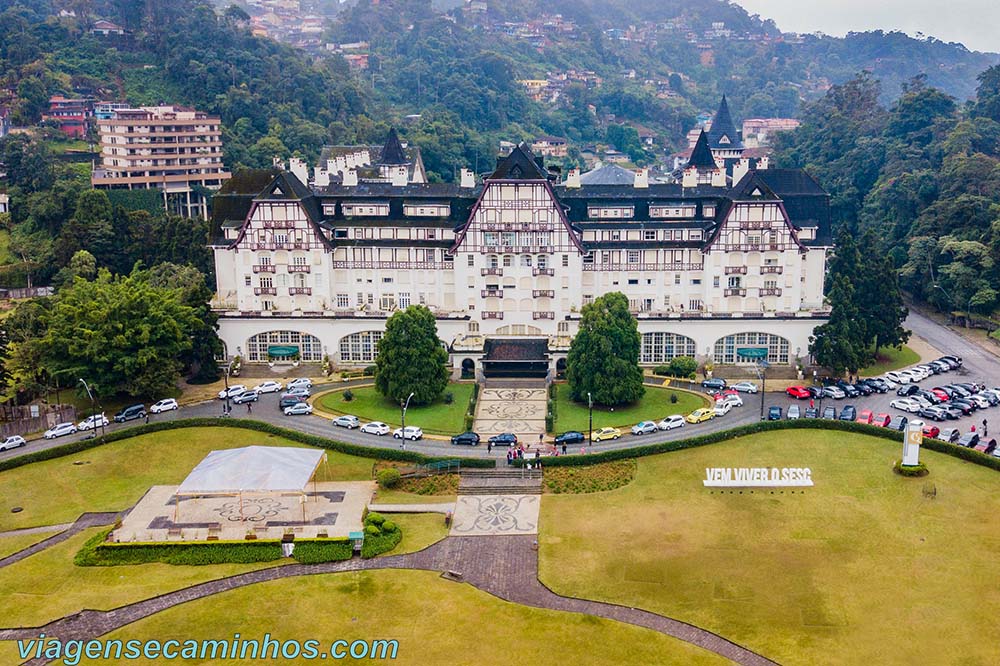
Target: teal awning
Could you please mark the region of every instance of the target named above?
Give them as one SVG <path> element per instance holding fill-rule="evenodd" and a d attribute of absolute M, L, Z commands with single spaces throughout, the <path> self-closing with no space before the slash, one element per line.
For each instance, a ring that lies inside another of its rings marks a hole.
<path fill-rule="evenodd" d="M 268 347 L 267 352 L 269 356 L 284 357 L 293 356 L 300 353 L 300 350 L 298 346 L 290 345 L 272 345 Z"/>

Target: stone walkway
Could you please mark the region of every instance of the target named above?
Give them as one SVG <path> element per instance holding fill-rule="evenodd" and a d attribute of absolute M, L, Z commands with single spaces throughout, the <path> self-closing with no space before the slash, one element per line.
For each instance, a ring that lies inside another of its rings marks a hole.
<path fill-rule="evenodd" d="M 746 666 L 768 666 L 776 663 L 715 634 L 692 625 L 646 611 L 612 604 L 560 596 L 552 592 L 538 580 L 537 555 L 534 536 L 455 537 L 451 536 L 417 553 L 314 565 L 294 564 L 260 570 L 200 584 L 108 611 L 87 610 L 52 622 L 43 627 L 0 629 L 0 640 L 36 639 L 41 631 L 52 638 L 85 640 L 101 636 L 142 619 L 187 602 L 253 584 L 297 576 L 380 569 L 410 569 L 452 572 L 460 580 L 503 600 L 539 608 L 587 614 L 651 629 L 695 645 Z M 32 660 L 25 663 L 32 666 L 44 664 L 46 660 Z"/>
<path fill-rule="evenodd" d="M 72 527 L 73 523 L 66 523 L 62 524 L 57 524 L 28 528 L 24 528 L 0 532 L 0 538 L 7 537 L 13 537 L 26 535 L 47 533 L 54 532 L 60 532 Z"/>
<path fill-rule="evenodd" d="M 370 511 L 382 513 L 440 513 L 444 514 L 455 511 L 455 503 L 419 504 L 379 504 L 375 503 L 368 506 Z"/>
<path fill-rule="evenodd" d="M 84 513 L 73 523 L 69 525 L 67 529 L 4 558 L 0 559 L 0 568 L 8 566 L 68 539 L 81 531 L 92 527 L 112 525 L 120 514 L 116 512 L 106 513 Z"/>
<path fill-rule="evenodd" d="M 526 388 L 518 387 L 506 388 L 492 387 L 480 389 L 473 429 L 484 438 L 501 433 L 513 433 L 519 436 L 521 443 L 525 444 L 537 442 L 537 435 L 545 432 L 545 419 L 547 398 L 545 388 Z"/>

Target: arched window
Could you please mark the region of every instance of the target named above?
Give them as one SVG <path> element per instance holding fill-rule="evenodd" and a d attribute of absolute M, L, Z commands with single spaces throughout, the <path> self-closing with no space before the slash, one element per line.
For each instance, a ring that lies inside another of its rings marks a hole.
<path fill-rule="evenodd" d="M 723 337 L 716 341 L 713 356 L 714 362 L 721 364 L 739 364 L 756 362 L 756 359 L 744 358 L 737 352 L 741 349 L 760 348 L 765 348 L 769 351 L 765 360 L 773 364 L 789 364 L 789 343 L 787 339 L 773 334 L 754 332 L 740 333 Z"/>
<path fill-rule="evenodd" d="M 526 254 L 521 256 L 521 267 L 532 267 L 532 256 Z"/>
<path fill-rule="evenodd" d="M 696 353 L 695 341 L 688 337 L 677 334 L 665 332 L 643 333 L 640 355 L 640 363 L 647 364 L 654 364 L 665 363 L 678 356 L 687 356 L 694 357 Z"/>
<path fill-rule="evenodd" d="M 306 362 L 318 362 L 322 360 L 322 347 L 318 338 L 309 334 L 301 333 L 294 331 L 270 331 L 255 335 L 248 339 L 246 350 L 246 361 L 251 362 L 265 362 L 271 360 L 289 360 L 296 359 Z"/>
<path fill-rule="evenodd" d="M 475 334 L 479 333 L 480 328 L 479 327 L 479 322 L 473 321 L 469 321 L 467 327 L 468 333 Z"/>
<path fill-rule="evenodd" d="M 377 344 L 383 335 L 383 331 L 365 331 L 343 337 L 340 341 L 340 362 L 373 362 L 377 354 Z"/>

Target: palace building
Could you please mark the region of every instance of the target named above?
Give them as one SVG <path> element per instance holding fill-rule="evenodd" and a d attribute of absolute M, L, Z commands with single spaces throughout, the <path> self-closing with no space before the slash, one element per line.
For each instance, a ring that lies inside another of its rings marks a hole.
<path fill-rule="evenodd" d="M 584 175 L 573 169 L 560 182 L 523 143 L 499 160 L 495 170 L 481 180 L 464 168 L 458 183 L 425 183 L 417 149 L 403 149 L 394 132 L 383 149 L 338 150 L 310 177 L 303 162 L 284 169 L 238 173 L 223 186 L 213 203 L 217 288 L 215 307 L 227 353 L 249 363 L 296 360 L 319 363 L 326 355 L 336 367 L 371 365 L 388 316 L 413 304 L 425 304 L 437 316 L 438 332 L 455 368 L 497 375 L 541 375 L 561 368 L 584 304 L 615 290 L 626 294 L 642 335 L 641 363 L 655 366 L 682 354 L 723 364 L 744 363 L 741 348 L 766 348 L 769 363 L 787 365 L 808 354 L 809 336 L 829 316 L 822 295 L 827 253 L 831 244 L 828 194 L 806 173 L 740 157 L 741 144 L 724 103 L 711 135 L 703 133 L 677 183 L 652 183 L 647 172 L 606 166 Z"/>

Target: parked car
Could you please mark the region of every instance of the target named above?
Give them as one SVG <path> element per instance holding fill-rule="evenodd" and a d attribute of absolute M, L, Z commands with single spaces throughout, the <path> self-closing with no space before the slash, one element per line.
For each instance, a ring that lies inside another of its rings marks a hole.
<path fill-rule="evenodd" d="M 800 410 L 798 405 L 792 405 L 788 407 L 786 414 L 786 419 L 790 420 L 800 419 Z"/>
<path fill-rule="evenodd" d="M 973 432 L 967 432 L 958 439 L 957 444 L 967 448 L 974 448 L 980 443 L 980 434 Z"/>
<path fill-rule="evenodd" d="M 333 425 L 350 429 L 360 428 L 360 422 L 357 416 L 351 415 L 341 415 L 332 420 Z"/>
<path fill-rule="evenodd" d="M 146 414 L 145 404 L 136 404 L 124 408 L 113 416 L 114 423 L 122 423 L 131 420 L 145 418 Z"/>
<path fill-rule="evenodd" d="M 658 431 L 657 425 L 652 421 L 642 421 L 631 427 L 631 435 L 638 435 L 654 433 Z"/>
<path fill-rule="evenodd" d="M 724 416 L 730 412 L 733 406 L 728 400 L 722 400 L 715 405 L 714 412 L 716 417 Z"/>
<path fill-rule="evenodd" d="M 302 402 L 302 399 L 298 396 L 282 396 L 279 400 L 278 404 L 279 410 L 283 411 L 286 408 Z"/>
<path fill-rule="evenodd" d="M 681 415 L 670 415 L 659 422 L 657 427 L 661 430 L 671 430 L 677 428 L 683 427 L 685 423 L 685 418 Z"/>
<path fill-rule="evenodd" d="M 218 393 L 218 398 L 223 400 L 227 398 L 227 397 L 231 398 L 236 395 L 246 390 L 247 386 L 238 384 L 229 386 L 228 389 L 224 389 Z"/>
<path fill-rule="evenodd" d="M 994 442 L 991 447 L 990 441 L 980 438 L 979 442 L 971 448 L 977 451 L 982 453 L 989 454 L 996 447 Z"/>
<path fill-rule="evenodd" d="M 834 385 L 830 385 L 823 388 L 823 395 L 830 398 L 837 399 L 841 399 L 845 398 L 847 394 L 839 387 Z"/>
<path fill-rule="evenodd" d="M 309 388 L 305 387 L 295 387 L 286 390 L 283 396 L 297 396 L 303 398 L 307 398 L 311 396 L 311 392 Z"/>
<path fill-rule="evenodd" d="M 480 434 L 470 431 L 465 432 L 451 437 L 451 445 L 458 445 L 477 446 L 480 442 Z"/>
<path fill-rule="evenodd" d="M 910 398 L 899 398 L 890 402 L 890 407 L 894 409 L 899 409 L 911 413 L 916 413 L 920 411 L 922 407 L 917 401 Z"/>
<path fill-rule="evenodd" d="M 172 410 L 178 410 L 178 404 L 176 400 L 172 398 L 167 399 L 162 399 L 151 405 L 149 412 L 155 414 Z"/>
<path fill-rule="evenodd" d="M 389 433 L 391 430 L 389 426 L 383 422 L 373 421 L 360 427 L 360 432 L 371 434 L 378 436 L 382 436 Z"/>
<path fill-rule="evenodd" d="M 897 395 L 903 397 L 908 397 L 913 395 L 919 392 L 920 387 L 911 383 L 907 383 L 899 387 L 896 392 Z"/>
<path fill-rule="evenodd" d="M 940 402 L 945 402 L 951 399 L 953 392 L 950 392 L 942 387 L 936 387 L 931 389 L 931 392 L 935 394 L 939 399 Z"/>
<path fill-rule="evenodd" d="M 940 404 L 942 401 L 938 395 L 932 391 L 922 389 L 917 392 L 913 395 L 923 398 L 933 405 Z"/>
<path fill-rule="evenodd" d="M 77 426 L 71 422 L 66 422 L 62 423 L 59 423 L 43 433 L 44 439 L 53 439 L 62 436 L 75 433 L 77 432 Z"/>
<path fill-rule="evenodd" d="M 859 423 L 871 424 L 873 418 L 873 414 L 871 410 L 863 409 L 856 418 L 855 421 Z"/>
<path fill-rule="evenodd" d="M 757 393 L 759 389 L 757 385 L 751 382 L 747 381 L 743 381 L 732 385 L 732 388 L 739 392 L 752 393 Z"/>
<path fill-rule="evenodd" d="M 892 417 L 886 426 L 889 429 L 898 431 L 902 431 L 906 428 L 908 421 L 907 417 L 899 415 L 901 416 Z"/>
<path fill-rule="evenodd" d="M 860 395 L 865 396 L 870 396 L 875 392 L 873 388 L 866 383 L 859 381 L 853 385 Z"/>
<path fill-rule="evenodd" d="M 733 407 L 742 407 L 744 403 L 741 396 L 737 394 L 731 394 L 724 397 L 721 402 L 728 404 Z"/>
<path fill-rule="evenodd" d="M 416 426 L 405 426 L 405 433 L 403 428 L 398 428 L 393 431 L 393 437 L 397 439 L 402 439 L 415 441 L 423 437 L 423 432 L 421 428 Z"/>
<path fill-rule="evenodd" d="M 77 429 L 82 431 L 104 426 L 108 426 L 109 422 L 105 414 L 103 413 L 89 416 L 77 424 Z"/>
<path fill-rule="evenodd" d="M 811 397 L 809 391 L 803 386 L 791 386 L 785 390 L 787 395 L 796 399 L 807 399 Z"/>
<path fill-rule="evenodd" d="M 958 419 L 963 417 L 972 413 L 972 408 L 970 404 L 957 400 L 953 400 L 946 404 L 941 406 L 942 410 L 947 413 L 949 418 Z"/>
<path fill-rule="evenodd" d="M 234 404 L 243 404 L 258 401 L 259 395 L 256 390 L 247 390 L 232 397 L 231 400 Z"/>
<path fill-rule="evenodd" d="M 830 406 L 823 409 L 822 418 L 826 419 L 835 420 L 837 417 L 837 408 Z"/>
<path fill-rule="evenodd" d="M 938 426 L 927 424 L 922 427 L 922 433 L 924 437 L 937 438 L 940 433 L 940 429 Z"/>
<path fill-rule="evenodd" d="M 494 446 L 515 446 L 519 443 L 516 434 L 510 433 L 503 433 L 489 437 L 488 442 Z"/>
<path fill-rule="evenodd" d="M 312 389 L 312 383 L 309 378 L 296 378 L 287 382 L 286 386 L 286 390 L 297 388 L 301 388 Z"/>
<path fill-rule="evenodd" d="M 617 440 L 621 435 L 619 428 L 609 427 L 605 427 L 592 432 L 592 442 L 598 442 L 610 439 L 613 440 Z"/>
<path fill-rule="evenodd" d="M 972 401 L 973 405 L 981 409 L 989 408 L 992 404 L 986 396 L 982 394 L 976 394 L 971 396 L 970 396 L 968 400 Z"/>
<path fill-rule="evenodd" d="M 823 396 L 823 387 L 818 385 L 811 385 L 806 387 L 810 395 L 810 398 L 817 399 L 821 399 Z"/>
<path fill-rule="evenodd" d="M 962 434 L 957 428 L 949 428 L 947 429 L 941 430 L 937 438 L 943 441 L 953 443 L 957 443 Z"/>
<path fill-rule="evenodd" d="M 306 402 L 300 402 L 285 408 L 283 411 L 286 416 L 297 415 L 308 415 L 312 413 L 313 409 L 312 405 Z"/>
<path fill-rule="evenodd" d="M 26 440 L 21 435 L 14 435 L 6 438 L 0 443 L 0 451 L 10 450 L 16 448 L 21 447 L 26 445 Z"/>
<path fill-rule="evenodd" d="M 809 418 L 814 419 L 819 417 L 819 410 L 814 407 L 809 407 L 804 410 L 803 414 L 804 418 Z"/>
<path fill-rule="evenodd" d="M 781 420 L 782 416 L 782 408 L 779 406 L 769 406 L 767 414 L 767 420 Z"/>
<path fill-rule="evenodd" d="M 860 391 L 853 385 L 849 383 L 845 382 L 838 382 L 837 386 L 844 392 L 847 397 L 857 397 L 860 395 Z"/>
<path fill-rule="evenodd" d="M 252 390 L 260 394 L 278 392 L 283 388 L 281 383 L 273 380 L 268 380 L 256 385 Z"/>
<path fill-rule="evenodd" d="M 877 378 L 888 387 L 888 390 L 894 390 L 898 388 L 899 384 L 886 376 L 882 376 Z"/>
<path fill-rule="evenodd" d="M 586 442 L 586 437 L 583 432 L 575 431 L 567 431 L 555 437 L 555 444 L 558 445 L 566 444 L 567 445 L 580 444 Z"/>
<path fill-rule="evenodd" d="M 907 384 L 912 382 L 912 377 L 908 375 L 906 376 L 901 375 L 898 371 L 890 371 L 885 373 L 885 377 L 890 380 L 897 384 Z"/>
<path fill-rule="evenodd" d="M 878 413 L 871 421 L 872 424 L 881 427 L 887 427 L 891 420 L 891 416 L 886 413 Z"/>
<path fill-rule="evenodd" d="M 726 388 L 727 384 L 725 379 L 717 378 L 709 378 L 711 379 L 706 379 L 701 382 L 701 386 L 706 389 L 716 390 L 720 391 Z"/>
<path fill-rule="evenodd" d="M 689 423 L 695 424 L 712 419 L 715 415 L 714 410 L 706 408 L 700 408 L 687 415 L 686 420 Z"/>
<path fill-rule="evenodd" d="M 956 364 L 955 367 L 961 367 L 963 363 L 962 357 L 955 355 L 947 355 L 943 356 L 939 359 L 947 362 Z"/>
<path fill-rule="evenodd" d="M 885 381 L 880 378 L 870 378 L 864 381 L 868 386 L 872 387 L 874 391 L 882 394 L 887 393 L 890 389 L 889 385 Z"/>
<path fill-rule="evenodd" d="M 855 407 L 851 405 L 847 405 L 842 408 L 838 418 L 844 421 L 855 421 L 857 417 L 857 412 Z"/>
<path fill-rule="evenodd" d="M 946 412 L 941 407 L 927 407 L 925 408 L 921 408 L 917 413 L 920 417 L 937 421 L 943 421 L 949 418 Z"/>

